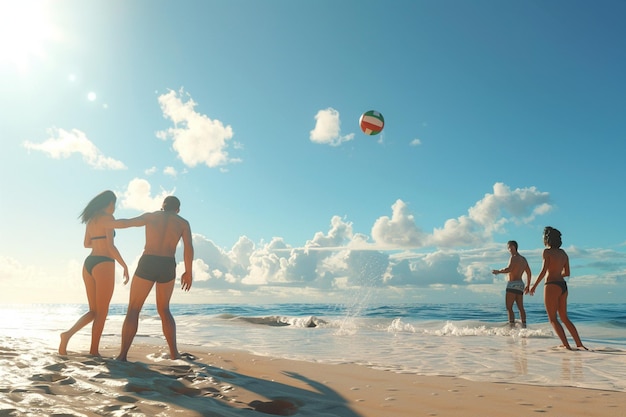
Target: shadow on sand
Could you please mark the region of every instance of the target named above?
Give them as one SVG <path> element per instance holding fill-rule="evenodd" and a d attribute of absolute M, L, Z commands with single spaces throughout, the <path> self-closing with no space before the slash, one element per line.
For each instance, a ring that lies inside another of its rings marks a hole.
<path fill-rule="evenodd" d="M 22 377 L 16 377 L 10 387 L 0 386 L 0 415 L 13 416 L 30 415 L 39 411 L 44 415 L 69 416 L 133 416 L 172 415 L 228 417 L 241 416 L 312 416 L 361 417 L 348 406 L 347 400 L 324 383 L 310 379 L 300 374 L 283 370 L 283 374 L 300 387 L 248 375 L 205 364 L 192 356 L 176 361 L 120 362 L 116 360 L 82 355 L 59 355 L 55 353 L 45 352 L 44 357 L 20 370 Z M 12 352 L 10 358 L 13 363 L 28 363 L 29 352 Z"/>
<path fill-rule="evenodd" d="M 345 399 L 328 386 L 318 381 L 313 381 L 300 374 L 284 371 L 283 374 L 295 380 L 299 380 L 309 386 L 311 390 L 298 388 L 287 384 L 259 378 L 211 366 L 188 357 L 185 364 L 165 364 L 123 363 L 113 360 L 105 360 L 109 373 L 108 378 L 120 381 L 127 381 L 124 390 L 130 394 L 151 401 L 158 401 L 168 403 L 175 407 L 191 410 L 203 416 L 233 416 L 265 414 L 283 416 L 297 415 L 352 417 L 360 416 L 349 408 Z"/>

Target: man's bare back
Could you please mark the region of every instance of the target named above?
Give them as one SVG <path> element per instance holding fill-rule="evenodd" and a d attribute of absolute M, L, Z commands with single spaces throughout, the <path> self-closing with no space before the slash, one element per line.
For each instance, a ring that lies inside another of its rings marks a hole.
<path fill-rule="evenodd" d="M 127 361 L 127 355 L 137 331 L 140 312 L 146 299 L 152 288 L 156 285 L 156 302 L 162 323 L 163 333 L 167 341 L 170 352 L 170 358 L 175 359 L 180 357 L 177 346 L 175 321 L 169 307 L 176 276 L 176 265 L 175 254 L 179 241 L 183 240 L 183 260 L 185 270 L 181 277 L 181 289 L 188 292 L 192 284 L 192 271 L 194 254 L 191 231 L 188 221 L 179 216 L 180 201 L 174 196 L 169 196 L 164 199 L 161 211 L 146 213 L 132 219 L 120 219 L 113 222 L 112 227 L 120 228 L 145 226 L 145 232 L 146 242 L 132 282 L 128 308 L 122 331 L 122 345 L 117 359 L 121 361 Z"/>
<path fill-rule="evenodd" d="M 151 213 L 147 213 L 141 216 L 145 224 L 145 231 L 146 241 L 144 249 L 144 254 L 161 256 L 174 256 L 178 243 L 190 229 L 188 222 L 176 213 L 165 211 L 158 211 Z"/>
<path fill-rule="evenodd" d="M 522 280 L 522 277 L 528 265 L 526 258 L 519 254 L 515 254 L 511 256 L 510 261 L 508 267 L 508 281 Z"/>

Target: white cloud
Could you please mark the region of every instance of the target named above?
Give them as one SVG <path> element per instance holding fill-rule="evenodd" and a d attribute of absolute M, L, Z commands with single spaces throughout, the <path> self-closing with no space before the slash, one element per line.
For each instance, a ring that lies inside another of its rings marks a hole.
<path fill-rule="evenodd" d="M 196 257 L 193 262 L 192 266 L 193 270 L 193 281 L 197 283 L 201 281 L 209 281 L 211 278 L 211 274 L 209 270 L 209 265 L 205 263 L 203 259 Z M 180 270 L 184 270 L 184 262 L 179 262 L 179 265 L 176 267 Z"/>
<path fill-rule="evenodd" d="M 286 261 L 275 253 L 269 253 L 265 251 L 256 251 L 251 254 L 248 262 L 249 266 L 248 273 L 242 278 L 241 283 L 248 285 L 265 285 L 271 282 L 277 283 L 286 282 L 284 271 Z"/>
<path fill-rule="evenodd" d="M 3 290 L 0 294 L 0 303 L 13 303 L 17 302 L 38 303 L 44 303 L 52 301 L 61 303 L 84 299 L 84 285 L 81 275 L 82 265 L 76 261 L 72 260 L 63 265 L 55 279 L 50 279 L 50 271 L 44 267 L 24 264 L 16 259 L 0 255 L 0 284 Z"/>
<path fill-rule="evenodd" d="M 447 286 L 465 286 L 485 294 L 485 286 L 494 285 L 500 291 L 500 283 L 493 280 L 491 264 L 502 261 L 502 248 L 494 247 L 491 238 L 494 231 L 493 223 L 505 224 L 509 222 L 521 221 L 544 209 L 549 195 L 532 188 L 512 190 L 502 184 L 494 184 L 494 194 L 488 194 L 467 211 L 471 214 L 447 220 L 441 229 L 435 229 L 432 235 L 423 232 L 417 225 L 405 202 L 398 200 L 393 204 L 391 217 L 383 216 L 376 220 L 372 228 L 372 242 L 368 242 L 368 236 L 353 232 L 353 225 L 338 216 L 332 216 L 327 232 L 317 232 L 300 248 L 293 248 L 277 237 L 267 244 L 257 245 L 244 235 L 229 250 L 221 249 L 205 237 L 193 235 L 196 257 L 203 260 L 205 266 L 199 271 L 204 278 L 198 282 L 201 287 L 234 290 L 247 294 L 271 290 L 288 292 L 305 288 L 311 291 L 334 291 L 381 288 L 443 288 Z M 432 251 L 425 249 L 432 244 L 443 248 Z M 471 248 L 460 250 L 446 249 L 459 246 Z M 527 256 L 540 256 L 538 252 Z"/>
<path fill-rule="evenodd" d="M 470 217 L 463 215 L 455 219 L 448 219 L 442 228 L 435 228 L 429 242 L 432 245 L 440 247 L 448 247 L 471 246 L 478 245 L 487 241 L 489 235 L 480 224 Z"/>
<path fill-rule="evenodd" d="M 376 220 L 372 228 L 372 237 L 376 243 L 382 247 L 390 247 L 394 248 L 403 247 L 419 247 L 424 245 L 425 234 L 419 229 L 415 223 L 414 216 L 409 213 L 408 206 L 401 200 L 397 200 L 392 206 L 392 217 L 383 216 Z"/>
<path fill-rule="evenodd" d="M 86 137 L 85 133 L 77 129 L 73 129 L 69 131 L 54 128 L 49 130 L 49 138 L 41 143 L 34 143 L 26 140 L 23 144 L 26 149 L 40 151 L 55 159 L 68 158 L 73 154 L 77 154 L 81 155 L 86 163 L 96 169 L 104 169 L 117 170 L 126 169 L 126 167 L 122 162 L 109 157 L 104 156 L 100 150 Z"/>
<path fill-rule="evenodd" d="M 533 220 L 537 214 L 545 214 L 552 208 L 549 202 L 549 193 L 539 191 L 534 187 L 520 188 L 512 190 L 506 185 L 502 183 L 496 183 L 493 187 L 493 194 L 486 194 L 484 198 L 473 207 L 469 209 L 470 217 L 474 219 L 487 228 L 497 216 L 504 212 L 510 214 L 511 218 L 500 223 L 496 227 L 509 221 L 513 221 L 519 223 L 527 223 Z"/>
<path fill-rule="evenodd" d="M 549 193 L 539 191 L 534 187 L 520 188 L 512 190 L 503 183 L 496 183 L 493 187 L 493 194 L 487 194 L 472 207 L 468 211 L 468 215 L 462 215 L 455 219 L 448 219 L 442 228 L 435 228 L 430 242 L 435 246 L 446 247 L 476 245 L 482 244 L 488 241 L 494 233 L 504 232 L 506 224 L 512 222 L 516 224 L 528 223 L 534 220 L 536 216 L 549 212 L 552 207 L 550 203 Z"/>
<path fill-rule="evenodd" d="M 410 142 L 410 146 L 418 146 L 422 144 L 420 143 L 422 143 L 420 139 L 416 138 L 414 139 Z"/>
<path fill-rule="evenodd" d="M 173 195 L 174 190 L 171 191 L 163 190 L 158 194 L 153 197 L 151 194 L 152 192 L 150 183 L 144 179 L 135 178 L 130 181 L 125 191 L 122 193 L 121 206 L 125 208 L 135 209 L 140 211 L 147 212 L 155 211 L 160 209 L 166 196 Z"/>
<path fill-rule="evenodd" d="M 245 236 L 241 237 L 230 250 L 223 250 L 204 238 L 195 239 L 196 255 L 206 264 L 211 288 L 233 289 L 246 293 L 254 292 L 263 287 L 306 288 L 331 291 L 359 287 L 377 288 L 410 287 L 429 287 L 446 285 L 463 286 L 474 285 L 484 291 L 483 285 L 495 284 L 489 270 L 495 253 L 499 263 L 501 254 L 497 248 L 484 249 L 486 245 L 490 245 L 495 223 L 503 224 L 514 221 L 523 221 L 547 204 L 548 195 L 533 188 L 520 189 L 512 191 L 502 184 L 494 184 L 494 194 L 488 194 L 468 210 L 470 214 L 447 220 L 441 229 L 434 229 L 432 236 L 423 232 L 417 225 L 405 202 L 398 200 L 393 204 L 391 217 L 383 216 L 376 220 L 372 228 L 372 242 L 368 243 L 368 236 L 354 233 L 352 224 L 337 216 L 332 216 L 328 232 L 317 232 L 300 248 L 289 247 L 281 238 L 273 238 L 270 243 L 258 246 Z M 484 248 L 455 251 L 446 248 L 459 247 Z M 424 249 L 431 244 L 443 248 L 429 252 Z M 392 254 L 399 249 L 403 249 L 402 253 Z"/>
<path fill-rule="evenodd" d="M 547 206 L 548 195 L 531 188 L 511 190 L 503 184 L 495 184 L 493 193 L 487 194 L 467 211 L 471 214 L 449 220 L 431 236 L 420 231 L 404 202 L 397 200 L 393 205 L 391 218 L 384 216 L 377 220 L 372 230 L 376 236 L 370 244 L 366 235 L 353 232 L 353 225 L 337 215 L 332 217 L 327 231 L 314 233 L 302 247 L 293 248 L 280 237 L 275 237 L 268 243 L 257 243 L 242 235 L 230 249 L 223 249 L 202 235 L 194 233 L 194 271 L 193 302 L 202 302 L 207 299 L 262 300 L 268 302 L 327 301 L 356 296 L 361 300 L 372 297 L 378 302 L 395 299 L 406 302 L 407 295 L 432 302 L 438 297 L 437 292 L 463 290 L 464 294 L 459 300 L 491 300 L 504 294 L 504 277 L 493 277 L 490 271 L 496 265 L 503 265 L 508 257 L 504 243 L 493 243 L 491 223 L 512 224 L 525 221 Z M 0 255 L 0 283 L 5 292 L 0 294 L 0 300 L 21 300 L 37 302 L 30 293 L 45 294 L 40 297 L 44 301 L 57 291 L 62 301 L 71 295 L 78 302 L 84 302 L 84 291 L 80 277 L 81 261 L 72 261 L 59 270 L 28 266 Z M 626 253 L 612 250 L 572 248 L 564 248 L 575 261 L 577 272 L 571 281 L 573 287 L 585 287 L 585 299 L 624 301 L 619 289 L 626 280 Z M 135 179 L 129 183 L 121 204 L 144 211 L 157 210 L 168 192 L 153 197 L 149 183 L 141 179 Z M 536 267 L 541 264 L 541 247 L 523 251 L 536 274 Z M 479 242 L 468 247 L 456 248 L 460 242 Z M 442 244 L 438 249 L 426 248 L 434 242 Z M 182 244 L 176 257 L 182 260 Z M 179 276 L 184 267 L 180 261 L 178 265 Z M 127 286 L 118 296 L 127 294 Z"/>
<path fill-rule="evenodd" d="M 342 143 L 352 140 L 354 136 L 353 132 L 347 135 L 341 135 L 340 126 L 340 117 L 339 112 L 332 108 L 326 108 L 328 109 L 318 111 L 315 117 L 316 123 L 314 129 L 310 131 L 310 140 L 315 143 L 322 144 L 327 144 L 331 146 L 338 146 Z"/>
<path fill-rule="evenodd" d="M 164 174 L 174 177 L 176 177 L 178 173 L 176 169 L 170 166 L 167 166 L 163 171 Z"/>
<path fill-rule="evenodd" d="M 306 242 L 305 248 L 324 248 L 328 247 L 333 248 L 344 245 L 346 243 L 352 238 L 352 224 L 343 221 L 340 216 L 333 216 L 331 219 L 331 228 L 326 235 L 322 232 L 318 232 L 314 235 L 313 239 Z"/>
<path fill-rule="evenodd" d="M 174 123 L 174 127 L 166 130 L 157 132 L 157 136 L 163 140 L 172 139 L 173 143 L 173 148 L 186 166 L 194 167 L 200 163 L 212 168 L 223 166 L 241 160 L 231 158 L 228 153 L 229 142 L 233 137 L 233 130 L 230 125 L 226 126 L 219 120 L 213 120 L 207 116 L 194 111 L 196 104 L 191 97 L 182 90 L 178 92 L 171 90 L 167 93 L 159 96 L 158 100 L 165 118 L 169 119 Z M 183 97 L 187 97 L 188 101 L 183 101 Z"/>

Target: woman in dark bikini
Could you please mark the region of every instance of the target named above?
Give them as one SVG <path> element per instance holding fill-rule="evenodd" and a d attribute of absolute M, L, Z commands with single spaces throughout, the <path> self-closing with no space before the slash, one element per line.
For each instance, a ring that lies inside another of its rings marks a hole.
<path fill-rule="evenodd" d="M 61 341 L 58 350 L 59 354 L 66 355 L 68 342 L 73 335 L 93 320 L 90 354 L 99 356 L 99 345 L 113 292 L 115 280 L 115 260 L 124 268 L 124 285 L 129 281 L 128 267 L 113 242 L 114 232 L 113 228 L 104 228 L 106 221 L 113 220 L 113 213 L 115 209 L 116 197 L 112 191 L 106 190 L 92 199 L 81 213 L 80 218 L 86 225 L 84 246 L 93 250 L 85 260 L 82 273 L 89 305 L 89 311 L 79 318 L 75 324 L 67 331 L 61 334 Z"/>
<path fill-rule="evenodd" d="M 557 318 L 557 313 L 567 328 L 576 343 L 577 348 L 587 349 L 582 343 L 576 328 L 573 323 L 569 320 L 567 313 L 567 301 L 568 291 L 566 282 L 564 278 L 570 276 L 569 258 L 565 251 L 560 248 L 562 244 L 561 235 L 560 231 L 551 227 L 544 228 L 544 245 L 548 247 L 543 251 L 543 264 L 542 269 L 530 291 L 533 296 L 539 282 L 547 275 L 544 291 L 544 302 L 549 321 L 566 349 L 572 350 L 568 342 L 563 328 Z"/>

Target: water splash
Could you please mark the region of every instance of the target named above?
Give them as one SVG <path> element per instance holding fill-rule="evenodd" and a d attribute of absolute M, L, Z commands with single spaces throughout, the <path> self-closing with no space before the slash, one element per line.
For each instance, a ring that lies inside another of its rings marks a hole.
<path fill-rule="evenodd" d="M 379 252 L 375 257 L 372 252 L 356 251 L 351 251 L 348 257 L 347 262 L 349 266 L 349 282 L 355 285 L 356 289 L 351 300 L 345 307 L 345 316 L 340 326 L 335 335 L 352 335 L 356 333 L 359 327 L 356 318 L 362 316 L 364 310 L 369 307 L 370 301 L 375 289 L 381 283 L 388 264 L 388 255 Z"/>

